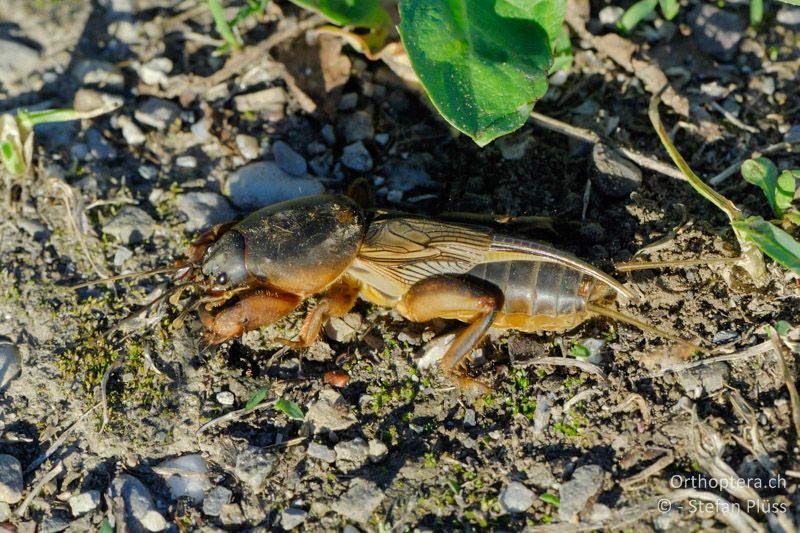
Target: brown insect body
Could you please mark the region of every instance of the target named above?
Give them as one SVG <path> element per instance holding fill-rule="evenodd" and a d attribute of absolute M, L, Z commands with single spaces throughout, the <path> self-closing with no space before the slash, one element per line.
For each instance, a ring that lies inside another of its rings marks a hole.
<path fill-rule="evenodd" d="M 216 344 L 284 317 L 309 296 L 320 295 L 319 301 L 307 316 L 297 340 L 278 339 L 293 348 L 313 344 L 326 318 L 349 312 L 358 296 L 376 304 L 392 307 L 408 320 L 425 321 L 435 318 L 457 319 L 467 323 L 442 360 L 441 366 L 460 386 L 475 383 L 455 370 L 491 327 L 518 329 L 527 332 L 571 329 L 591 316 L 617 293 L 630 296 L 628 290 L 605 273 L 580 260 L 549 246 L 493 233 L 490 229 L 399 213 L 375 212 L 365 215 L 353 201 L 344 196 L 324 195 L 298 199 L 263 208 L 236 224 L 219 226 L 196 241 L 189 256 L 197 266 L 189 273 L 206 292 L 198 305 L 207 343 Z"/>

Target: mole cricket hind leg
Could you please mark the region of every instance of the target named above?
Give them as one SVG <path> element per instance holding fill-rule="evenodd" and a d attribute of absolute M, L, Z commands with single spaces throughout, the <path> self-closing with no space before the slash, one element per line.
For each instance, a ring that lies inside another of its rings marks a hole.
<path fill-rule="evenodd" d="M 358 283 L 347 278 L 343 278 L 330 286 L 306 317 L 302 326 L 297 340 L 290 340 L 279 337 L 276 341 L 295 349 L 309 347 L 316 341 L 323 325 L 331 317 L 341 317 L 350 311 L 356 302 L 360 288 Z"/>
<path fill-rule="evenodd" d="M 201 321 L 206 329 L 203 335 L 203 343 L 207 345 L 216 345 L 238 336 L 247 331 L 253 330 L 282 319 L 294 310 L 302 300 L 299 296 L 287 293 L 281 293 L 261 288 L 241 294 L 236 301 L 212 312 L 201 306 L 199 313 Z"/>
<path fill-rule="evenodd" d="M 464 358 L 479 344 L 495 319 L 498 309 L 502 308 L 504 300 L 502 292 L 495 286 L 466 278 L 443 276 L 435 276 L 420 281 L 413 285 L 402 298 L 396 309 L 411 321 L 424 322 L 436 318 L 458 319 L 469 324 L 458 334 L 440 362 L 440 368 L 462 389 L 472 388 L 484 393 L 492 392 L 488 386 L 461 373 Z"/>

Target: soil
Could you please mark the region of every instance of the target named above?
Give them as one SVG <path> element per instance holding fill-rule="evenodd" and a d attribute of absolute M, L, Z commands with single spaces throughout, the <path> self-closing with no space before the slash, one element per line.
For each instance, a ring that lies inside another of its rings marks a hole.
<path fill-rule="evenodd" d="M 93 278 L 166 266 L 185 255 L 196 217 L 180 206 L 186 192 L 221 192 L 227 175 L 249 162 L 236 137 L 250 134 L 260 145 L 254 161 L 272 160 L 275 141 L 282 140 L 308 161 L 330 158 L 325 174 L 310 173 L 329 192 L 344 193 L 359 178 L 367 178 L 377 206 L 433 216 L 445 212 L 552 217 L 557 231 L 538 231 L 521 218 L 497 230 L 548 241 L 609 271 L 644 247 L 665 240 L 637 258 L 654 260 L 735 257 L 738 248 L 725 216 L 680 180 L 643 169 L 641 187 L 619 198 L 605 195 L 592 161 L 592 146 L 529 123 L 508 138 L 483 148 L 453 131 L 383 63 L 369 61 L 334 38 L 314 38 L 296 27 L 310 15 L 285 2 L 271 3 L 263 16 L 248 18 L 240 27 L 246 53 L 280 31 L 290 33 L 276 48 L 249 58 L 246 66 L 203 87 L 199 78 L 217 75 L 231 65 L 202 2 L 0 2 L 0 40 L 22 42 L 39 60 L 0 81 L 0 112 L 23 107 L 71 107 L 80 88 L 121 97 L 121 108 L 95 119 L 36 128 L 35 170 L 27 181 L 15 184 L 0 229 L 0 334 L 21 352 L 22 372 L 0 395 L 0 451 L 21 461 L 28 504 L 14 504 L 6 518 L 0 502 L 0 531 L 98 530 L 104 522 L 137 530 L 132 509 L 111 496 L 112 481 L 127 473 L 142 481 L 171 530 L 279 530 L 288 526 L 287 509 L 299 509 L 304 530 L 532 530 L 791 530 L 800 524 L 800 466 L 793 400 L 785 382 L 797 383 L 796 328 L 789 332 L 785 350 L 773 349 L 767 330 L 782 321 L 800 326 L 800 287 L 796 277 L 768 259 L 768 279 L 759 285 L 731 264 L 715 263 L 618 275 L 642 300 L 617 302 L 618 310 L 686 339 L 697 339 L 713 352 L 690 356 L 681 345 L 613 320 L 598 317 L 560 335 L 494 331 L 472 360 L 471 372 L 493 388 L 489 396 L 466 395 L 434 368 L 417 368 L 430 340 L 459 326 L 448 321 L 411 324 L 390 311 L 361 302 L 309 350 L 282 350 L 275 338 L 297 334 L 308 305 L 281 322 L 210 349 L 201 345 L 202 326 L 193 314 L 179 327 L 169 327 L 177 312 L 166 306 L 147 316 L 128 317 L 172 284 L 164 275 L 72 290 L 70 285 Z M 651 19 L 625 38 L 639 46 L 638 58 L 662 69 L 677 92 L 688 101 L 689 117 L 662 104 L 662 118 L 697 175 L 708 178 L 760 148 L 781 142 L 800 122 L 798 27 L 776 22 L 778 3 L 767 4 L 766 22 L 757 30 L 741 27 L 735 57 L 725 62 L 705 53 L 692 29 L 699 2 L 689 1 L 671 23 Z M 610 141 L 662 161 L 667 158 L 648 120 L 646 84 L 573 29 L 574 64 L 535 109 L 541 113 L 607 134 Z M 310 416 L 333 389 L 343 396 L 340 409 L 356 418 L 345 430 L 319 431 L 279 409 L 257 409 L 199 432 L 203 424 L 255 401 L 290 400 Z M 207 466 L 205 487 L 205 501 L 171 495 L 161 461 L 199 453 Z M 357 171 L 342 165 L 347 122 L 356 110 L 366 114 L 373 129 L 362 141 L 374 161 L 370 171 Z M 768 218 L 767 202 L 735 172 L 718 189 L 743 209 Z M 174 103 L 180 116 L 164 128 L 149 127 L 136 113 L 151 96 Z M 135 205 L 148 215 L 129 243 L 106 226 L 126 206 Z M 242 112 L 234 97 L 280 87 L 287 102 Z M 275 459 L 261 483 L 251 484 L 241 464 L 248 452 Z M 105 497 L 79 518 L 70 513 L 69 497 L 95 489 Z M 606 3 L 593 1 L 585 25 L 591 36 L 612 33 L 598 18 Z M 143 72 L 155 57 L 172 61 L 160 82 L 147 84 Z M 226 487 L 233 494 L 221 513 L 209 513 L 211 487 Z M 386 446 L 386 455 L 344 451 L 357 439 Z M 780 151 L 769 155 L 780 168 L 800 167 L 798 152 Z M 80 80 L 76 73 L 90 61 L 102 62 L 100 78 Z M 707 481 L 734 478 L 755 490 L 726 491 Z M 312 441 L 338 453 L 332 464 L 309 454 Z M 513 512 L 514 481 L 527 487 L 522 512 Z M 122 133 L 126 118 L 146 134 L 141 145 Z M 747 22 L 748 5 L 735 2 L 724 9 Z M 505 156 L 501 143 L 524 146 L 518 159 Z M 739 354 L 723 362 L 683 364 L 723 354 Z M 107 423 L 103 422 L 102 382 L 107 375 Z M 724 118 L 712 102 L 738 116 L 739 126 Z M 706 509 L 692 506 L 713 496 L 725 498 Z M 582 482 L 589 466 L 599 468 L 599 478 Z M 411 183 L 403 166 L 428 177 Z M 588 367 L 573 363 L 592 346 Z M 39 479 L 57 473 L 35 492 Z"/>

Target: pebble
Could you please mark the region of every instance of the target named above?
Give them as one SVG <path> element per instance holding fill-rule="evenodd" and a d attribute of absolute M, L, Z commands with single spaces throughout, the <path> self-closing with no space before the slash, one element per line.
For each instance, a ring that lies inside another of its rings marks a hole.
<path fill-rule="evenodd" d="M 300 178 L 289 175 L 274 162 L 268 161 L 262 162 L 252 163 L 237 170 L 228 177 L 223 186 L 223 193 L 237 206 L 244 209 L 252 209 L 299 197 L 324 193 L 324 186 L 314 178 Z"/>
<path fill-rule="evenodd" d="M 94 128 L 90 128 L 86 133 L 86 138 L 90 153 L 96 160 L 101 161 L 113 159 L 117 157 L 117 151 L 102 134 L 101 132 Z"/>
<path fill-rule="evenodd" d="M 10 519 L 11 515 L 11 509 L 8 504 L 4 502 L 0 502 L 0 523 L 4 522 Z"/>
<path fill-rule="evenodd" d="M 81 88 L 75 94 L 73 101 L 73 108 L 78 111 L 84 112 L 88 112 L 102 109 L 108 111 L 114 110 L 120 107 L 124 104 L 124 100 L 121 96 L 113 95 L 85 88 Z"/>
<path fill-rule="evenodd" d="M 307 455 L 314 458 L 329 464 L 333 463 L 336 459 L 336 452 L 328 447 L 326 446 L 312 441 L 309 445 L 306 451 Z"/>
<path fill-rule="evenodd" d="M 415 165 L 403 162 L 390 161 L 384 166 L 384 170 L 387 180 L 387 185 L 389 189 L 403 192 L 407 192 L 415 188 L 422 186 L 431 187 L 437 185 L 423 168 Z"/>
<path fill-rule="evenodd" d="M 342 94 L 339 102 L 337 107 L 339 111 L 349 111 L 355 109 L 358 103 L 358 94 L 353 92 Z"/>
<path fill-rule="evenodd" d="M 521 483 L 515 481 L 508 484 L 501 492 L 499 498 L 499 502 L 503 510 L 507 513 L 521 513 L 526 511 L 534 503 L 534 492 Z"/>
<path fill-rule="evenodd" d="M 358 111 L 343 118 L 342 131 L 346 142 L 349 143 L 371 139 L 374 134 L 374 129 L 371 115 L 365 111 Z"/>
<path fill-rule="evenodd" d="M 229 406 L 234 405 L 235 401 L 235 396 L 232 392 L 228 391 L 222 391 L 216 394 L 216 399 L 218 403 L 222 405 Z"/>
<path fill-rule="evenodd" d="M 384 498 L 384 493 L 374 482 L 361 478 L 356 478 L 351 481 L 348 491 L 336 502 L 332 506 L 333 510 L 348 519 L 358 523 L 367 524 L 373 512 L 380 504 Z"/>
<path fill-rule="evenodd" d="M 357 423 L 357 419 L 350 411 L 350 407 L 344 398 L 337 391 L 330 389 L 323 389 L 315 400 L 308 405 L 308 409 L 305 415 L 305 421 L 309 423 L 313 426 L 314 433 L 333 431 L 341 431 L 347 429 Z"/>
<path fill-rule="evenodd" d="M 261 111 L 273 112 L 278 111 L 283 112 L 284 107 L 288 100 L 284 89 L 280 87 L 272 87 L 259 91 L 245 94 L 234 97 L 234 103 L 238 111 L 242 112 L 246 112 L 250 111 L 254 112 Z"/>
<path fill-rule="evenodd" d="M 333 153 L 327 152 L 313 159 L 309 162 L 309 166 L 313 174 L 320 177 L 326 177 L 330 175 L 333 164 Z"/>
<path fill-rule="evenodd" d="M 237 457 L 234 472 L 237 478 L 250 488 L 254 493 L 258 493 L 263 487 L 266 479 L 272 471 L 276 459 L 275 455 L 268 452 L 262 448 L 249 446 L 240 452 Z"/>
<path fill-rule="evenodd" d="M 9 342 L 0 341 L 0 392 L 4 391 L 11 382 L 21 374 L 22 360 L 19 350 L 15 345 Z"/>
<path fill-rule="evenodd" d="M 724 386 L 729 374 L 729 368 L 727 364 L 723 362 L 719 362 L 704 366 L 692 368 L 684 371 L 678 372 L 676 376 L 678 382 L 684 390 L 689 398 L 694 399 L 700 398 L 703 394 L 703 392 L 710 393 L 721 390 Z"/>
<path fill-rule="evenodd" d="M 186 217 L 185 228 L 186 232 L 197 232 L 217 224 L 228 222 L 236 218 L 236 212 L 225 198 L 217 193 L 206 191 L 199 191 L 180 194 L 176 196 L 175 203 L 177 210 Z"/>
<path fill-rule="evenodd" d="M 376 463 L 380 461 L 388 455 L 388 447 L 384 443 L 380 441 L 375 439 L 371 439 L 368 444 L 369 448 L 368 454 L 370 462 Z"/>
<path fill-rule="evenodd" d="M 592 175 L 592 182 L 597 188 L 606 195 L 613 198 L 625 198 L 640 187 L 642 182 L 642 175 L 640 169 L 633 163 L 609 146 L 599 143 L 594 145 L 592 157 L 597 172 Z"/>
<path fill-rule="evenodd" d="M 476 424 L 476 412 L 472 409 L 466 409 L 463 419 L 463 423 L 465 427 L 474 427 Z"/>
<path fill-rule="evenodd" d="M 714 334 L 712 341 L 713 344 L 722 344 L 730 342 L 735 340 L 739 338 L 739 334 L 737 332 L 728 330 L 721 330 Z"/>
<path fill-rule="evenodd" d="M 336 137 L 334 129 L 331 124 L 326 124 L 321 130 L 321 134 L 324 141 L 328 146 L 332 146 L 336 144 Z"/>
<path fill-rule="evenodd" d="M 747 23 L 731 10 L 722 10 L 709 3 L 702 3 L 690 14 L 689 19 L 693 37 L 699 49 L 713 56 L 722 61 L 730 61 L 734 58 Z"/>
<path fill-rule="evenodd" d="M 242 156 L 249 161 L 258 158 L 260 154 L 260 149 L 259 144 L 256 138 L 252 136 L 243 134 L 238 134 L 235 139 L 236 144 Z"/>
<path fill-rule="evenodd" d="M 21 79 L 25 79 L 39 67 L 39 53 L 33 48 L 14 40 L 0 39 L 0 83 L 6 85 L 10 85 Z"/>
<path fill-rule="evenodd" d="M 349 343 L 357 338 L 362 322 L 362 316 L 358 313 L 349 313 L 342 317 L 333 317 L 328 320 L 324 327 L 325 331 L 327 337 L 336 342 L 343 343 Z"/>
<path fill-rule="evenodd" d="M 156 509 L 152 498 L 147 488 L 136 478 L 127 474 L 121 474 L 115 478 L 110 487 L 110 494 L 112 498 L 121 497 L 124 502 L 130 528 L 134 530 L 142 528 L 147 531 L 157 532 L 166 529 L 168 525 L 165 519 Z"/>
<path fill-rule="evenodd" d="M 289 174 L 300 177 L 306 175 L 308 170 L 305 158 L 298 153 L 286 143 L 282 141 L 276 141 L 272 146 L 272 151 L 275 161 L 280 168 Z"/>
<path fill-rule="evenodd" d="M 792 27 L 796 29 L 800 28 L 800 7 L 784 6 L 776 12 L 776 21 L 781 24 Z"/>
<path fill-rule="evenodd" d="M 73 145 L 70 149 L 70 154 L 72 158 L 77 160 L 84 161 L 88 158 L 89 152 L 89 148 L 87 144 L 83 143 L 78 143 Z"/>
<path fill-rule="evenodd" d="M 791 127 L 784 135 L 784 142 L 800 142 L 800 124 Z"/>
<path fill-rule="evenodd" d="M 598 16 L 599 21 L 603 26 L 615 28 L 617 21 L 621 18 L 625 11 L 624 7 L 618 6 L 606 6 L 599 11 Z"/>
<path fill-rule="evenodd" d="M 143 165 L 138 168 L 138 173 L 141 178 L 150 181 L 157 177 L 158 173 L 158 169 L 152 165 Z"/>
<path fill-rule="evenodd" d="M 189 169 L 193 169 L 197 167 L 197 159 L 193 156 L 181 156 L 175 159 L 175 165 L 180 168 Z"/>
<path fill-rule="evenodd" d="M 135 110 L 134 116 L 139 123 L 152 127 L 160 131 L 166 130 L 180 115 L 181 109 L 175 104 L 169 101 L 158 98 L 150 97 Z"/>
<path fill-rule="evenodd" d="M 211 484 L 207 477 L 208 468 L 202 456 L 198 454 L 189 454 L 177 458 L 163 461 L 157 467 L 166 473 L 161 474 L 170 490 L 173 499 L 188 497 L 196 504 L 200 503 L 203 499 L 204 491 L 210 488 Z"/>
<path fill-rule="evenodd" d="M 91 490 L 70 497 L 68 501 L 71 511 L 73 517 L 78 517 L 93 511 L 100 503 L 101 495 L 99 491 L 95 490 Z"/>
<path fill-rule="evenodd" d="M 118 118 L 118 124 L 120 125 L 123 137 L 128 145 L 134 146 L 143 144 L 146 140 L 145 135 L 136 123 L 128 117 L 123 115 Z"/>
<path fill-rule="evenodd" d="M 155 228 L 155 222 L 150 215 L 138 207 L 127 205 L 122 207 L 116 215 L 104 225 L 102 229 L 103 233 L 110 235 L 127 244 L 134 244 L 150 238 L 154 234 Z"/>
<path fill-rule="evenodd" d="M 222 486 L 216 486 L 206 495 L 203 501 L 203 513 L 209 516 L 219 516 L 222 510 L 223 506 L 227 505 L 231 500 L 232 496 L 232 491 Z"/>
<path fill-rule="evenodd" d="M 166 86 L 168 82 L 168 74 L 172 71 L 173 65 L 172 61 L 168 58 L 164 57 L 155 58 L 144 64 L 139 69 L 139 76 L 142 82 L 148 85 L 157 85 Z"/>
<path fill-rule="evenodd" d="M 334 448 L 336 455 L 336 465 L 343 471 L 348 471 L 355 470 L 363 466 L 369 460 L 369 446 L 365 439 L 357 438 L 347 441 L 343 441 L 336 444 Z"/>
<path fill-rule="evenodd" d="M 302 509 L 292 508 L 288 508 L 283 511 L 280 516 L 280 525 L 284 530 L 289 531 L 299 526 L 306 520 L 308 513 Z"/>
<path fill-rule="evenodd" d="M 9 504 L 15 504 L 22 498 L 23 482 L 21 465 L 17 459 L 10 455 L 0 454 L 0 501 Z"/>
<path fill-rule="evenodd" d="M 103 89 L 109 89 L 113 91 L 121 91 L 124 89 L 125 79 L 121 69 L 112 63 L 100 60 L 90 59 L 86 59 L 78 61 L 71 71 L 73 78 L 80 84 L 85 86 L 88 85 Z"/>
<path fill-rule="evenodd" d="M 66 517 L 59 513 L 60 514 L 54 514 L 43 519 L 37 533 L 57 533 L 66 530 L 70 525 L 70 520 Z"/>
<path fill-rule="evenodd" d="M 343 165 L 353 170 L 360 172 L 367 172 L 373 168 L 373 161 L 369 152 L 361 141 L 345 146 L 342 154 L 341 161 Z"/>
<path fill-rule="evenodd" d="M 573 474 L 571 480 L 562 484 L 559 490 L 560 505 L 559 506 L 559 518 L 565 522 L 572 522 L 576 520 L 578 515 L 595 495 L 600 492 L 605 476 L 604 470 L 599 465 L 588 465 L 577 468 Z"/>

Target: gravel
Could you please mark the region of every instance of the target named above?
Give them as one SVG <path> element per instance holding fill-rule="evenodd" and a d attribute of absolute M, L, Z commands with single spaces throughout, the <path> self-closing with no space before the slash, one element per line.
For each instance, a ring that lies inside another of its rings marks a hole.
<path fill-rule="evenodd" d="M 288 508 L 283 511 L 280 516 L 280 524 L 283 529 L 287 531 L 291 530 L 301 525 L 306 520 L 308 513 L 302 509 L 292 508 Z"/>
<path fill-rule="evenodd" d="M 432 179 L 426 170 L 414 164 L 404 162 L 392 161 L 386 164 L 383 169 L 387 180 L 387 186 L 392 190 L 402 192 L 407 192 L 421 186 L 432 187 L 438 185 Z"/>
<path fill-rule="evenodd" d="M 24 44 L 18 41 L 4 39 L 0 39 L 0 83 L 8 85 L 25 78 L 35 71 L 39 63 L 39 53 L 35 49 Z"/>
<path fill-rule="evenodd" d="M 71 72 L 74 79 L 83 86 L 92 86 L 101 89 L 115 91 L 121 91 L 124 89 L 125 79 L 121 69 L 112 63 L 106 61 L 91 59 L 86 59 L 77 61 Z"/>
<path fill-rule="evenodd" d="M 165 57 L 158 57 L 151 60 L 141 66 L 138 71 L 141 81 L 148 85 L 157 85 L 166 86 L 168 82 L 168 74 L 173 70 L 173 64 L 171 60 Z"/>
<path fill-rule="evenodd" d="M 214 225 L 231 221 L 236 217 L 236 212 L 225 198 L 219 194 L 213 192 L 201 191 L 180 194 L 176 196 L 176 209 L 186 217 L 185 230 L 189 232 L 198 232 Z"/>
<path fill-rule="evenodd" d="M 2 392 L 7 388 L 9 384 L 21 374 L 22 364 L 22 359 L 18 348 L 10 342 L 0 341 L 0 392 Z"/>
<path fill-rule="evenodd" d="M 370 517 L 374 511 L 380 504 L 384 498 L 384 493 L 374 482 L 360 478 L 356 478 L 351 481 L 348 491 L 343 495 L 332 506 L 333 510 L 348 519 L 358 523 L 364 524 L 368 523 Z"/>
<path fill-rule="evenodd" d="M 117 151 L 102 134 L 102 133 L 93 127 L 86 132 L 86 138 L 89 151 L 94 158 L 99 161 L 115 159 L 117 156 Z"/>
<path fill-rule="evenodd" d="M 232 491 L 225 487 L 221 486 L 216 486 L 206 495 L 203 501 L 203 513 L 209 516 L 219 516 L 223 507 L 231 501 L 232 495 Z"/>
<path fill-rule="evenodd" d="M 604 144 L 598 143 L 593 146 L 592 157 L 596 172 L 592 177 L 593 184 L 604 194 L 613 198 L 625 198 L 642 185 L 642 174 L 638 167 L 615 150 Z"/>
<path fill-rule="evenodd" d="M 162 476 L 171 492 L 173 499 L 188 497 L 196 504 L 203 501 L 203 493 L 210 488 L 211 484 L 207 477 L 208 468 L 202 456 L 198 454 L 191 454 L 164 461 L 159 464 L 157 468 L 162 472 Z"/>
<path fill-rule="evenodd" d="M 272 147 L 272 151 L 275 161 L 280 168 L 289 174 L 300 177 L 305 176 L 308 170 L 307 163 L 304 157 L 299 154 L 286 143 L 282 141 L 276 141 Z"/>
<path fill-rule="evenodd" d="M 319 392 L 318 398 L 309 404 L 308 409 L 305 415 L 305 421 L 311 424 L 315 433 L 345 430 L 357 423 L 357 419 L 350 411 L 350 407 L 342 396 L 334 390 L 326 388 Z"/>
<path fill-rule="evenodd" d="M 120 474 L 111 484 L 110 491 L 111 499 L 121 497 L 124 503 L 130 527 L 135 530 L 140 529 L 153 532 L 162 531 L 168 527 L 166 520 L 156 508 L 150 493 L 143 483 L 136 478 L 127 474 Z"/>
<path fill-rule="evenodd" d="M 181 109 L 175 104 L 167 100 L 151 97 L 140 105 L 135 112 L 134 116 L 138 122 L 156 129 L 160 131 L 166 130 L 180 115 Z"/>
<path fill-rule="evenodd" d="M 92 511 L 98 507 L 100 503 L 101 495 L 99 491 L 95 490 L 92 490 L 69 497 L 68 503 L 73 517 L 79 517 Z"/>
<path fill-rule="evenodd" d="M 341 160 L 343 165 L 353 170 L 361 172 L 367 172 L 373 168 L 373 161 L 369 152 L 362 142 L 361 141 L 348 145 L 344 148 Z"/>
<path fill-rule="evenodd" d="M 342 132 L 346 142 L 351 143 L 367 140 L 372 138 L 374 134 L 374 130 L 372 118 L 366 111 L 356 111 L 356 112 L 344 118 L 342 124 Z"/>
<path fill-rule="evenodd" d="M 562 484 L 559 491 L 560 504 L 559 507 L 559 517 L 562 521 L 569 522 L 574 522 L 577 518 L 578 514 L 584 509 L 589 501 L 600 492 L 605 476 L 605 472 L 599 465 L 589 465 L 577 468 L 573 474 L 571 480 Z"/>
<path fill-rule="evenodd" d="M 222 391 L 216 394 L 216 398 L 217 402 L 221 405 L 230 406 L 234 405 L 235 401 L 235 396 L 232 392 L 228 391 Z"/>
<path fill-rule="evenodd" d="M 745 21 L 732 11 L 720 9 L 709 3 L 702 3 L 689 15 L 689 20 L 692 31 L 692 35 L 699 49 L 706 53 L 726 62 L 733 60 L 735 56 L 744 31 L 747 25 Z"/>
<path fill-rule="evenodd" d="M 9 504 L 14 504 L 20 501 L 22 497 L 22 491 L 24 487 L 20 462 L 15 457 L 5 454 L 0 454 L 0 501 Z"/>
<path fill-rule="evenodd" d="M 244 450 L 239 453 L 237 457 L 234 472 L 237 478 L 245 484 L 252 492 L 257 493 L 261 491 L 267 478 L 270 474 L 276 461 L 276 456 L 262 448 L 251 446 L 247 446 Z"/>
<path fill-rule="evenodd" d="M 689 369 L 675 374 L 677 380 L 686 393 L 687 396 L 692 399 L 698 399 L 705 393 L 712 393 L 723 389 L 727 380 L 729 373 L 729 366 L 723 362 L 719 362 L 713 364 Z"/>
<path fill-rule="evenodd" d="M 118 120 L 118 124 L 120 125 L 122 134 L 127 144 L 134 146 L 141 145 L 146 141 L 146 137 L 139 126 L 127 116 L 123 115 Z"/>
<path fill-rule="evenodd" d="M 334 448 L 336 455 L 336 463 L 338 468 L 344 472 L 356 470 L 362 467 L 368 461 L 370 448 L 368 443 L 364 439 L 358 438 L 347 441 L 339 442 Z"/>
<path fill-rule="evenodd" d="M 499 498 L 499 502 L 503 510 L 507 513 L 521 513 L 526 511 L 533 504 L 535 495 L 534 492 L 521 483 L 514 481 L 505 486 L 501 492 Z"/>
<path fill-rule="evenodd" d="M 325 191 L 323 185 L 314 178 L 300 178 L 289 175 L 274 162 L 265 161 L 250 164 L 237 170 L 229 176 L 223 187 L 223 192 L 231 201 L 235 205 L 243 209 L 255 209 L 278 202 L 308 195 L 320 194 Z"/>
<path fill-rule="evenodd" d="M 308 456 L 317 459 L 326 463 L 331 464 L 335 462 L 337 455 L 335 451 L 324 445 L 314 442 L 310 442 L 306 451 Z"/>
<path fill-rule="evenodd" d="M 110 235 L 127 244 L 135 244 L 151 238 L 155 230 L 155 221 L 143 210 L 134 206 L 127 205 L 122 207 L 116 215 L 104 225 L 102 229 L 103 233 Z"/>
<path fill-rule="evenodd" d="M 269 113 L 282 112 L 288 100 L 286 93 L 281 87 L 273 87 L 256 92 L 240 95 L 234 97 L 234 103 L 238 111 L 243 112 L 252 112 L 265 111 Z"/>
<path fill-rule="evenodd" d="M 249 161 L 258 158 L 260 155 L 260 147 L 257 139 L 251 135 L 240 134 L 236 136 L 235 140 L 237 147 L 244 158 Z"/>

